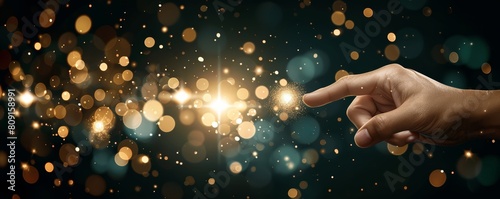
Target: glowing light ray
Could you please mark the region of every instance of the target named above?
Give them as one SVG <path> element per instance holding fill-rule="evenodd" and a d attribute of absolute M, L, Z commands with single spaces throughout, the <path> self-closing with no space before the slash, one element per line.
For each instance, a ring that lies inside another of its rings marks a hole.
<path fill-rule="evenodd" d="M 216 104 L 214 104 L 219 106 L 217 109 L 217 123 L 220 124 L 221 120 L 221 112 L 227 108 L 227 103 L 222 100 L 221 99 L 221 91 L 220 84 L 217 84 L 217 95 Z M 218 82 L 221 82 L 221 63 L 220 46 L 218 50 L 217 63 L 217 76 Z"/>

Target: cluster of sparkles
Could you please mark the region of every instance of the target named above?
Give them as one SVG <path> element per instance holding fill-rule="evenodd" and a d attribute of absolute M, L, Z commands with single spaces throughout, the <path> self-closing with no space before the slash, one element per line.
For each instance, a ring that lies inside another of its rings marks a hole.
<path fill-rule="evenodd" d="M 271 99 L 270 104 L 273 110 L 283 121 L 288 120 L 285 118 L 294 118 L 298 116 L 303 112 L 304 108 L 302 101 L 302 96 L 304 92 L 300 86 L 300 85 L 289 83 L 287 84 L 282 84 L 276 87 L 271 93 Z"/>

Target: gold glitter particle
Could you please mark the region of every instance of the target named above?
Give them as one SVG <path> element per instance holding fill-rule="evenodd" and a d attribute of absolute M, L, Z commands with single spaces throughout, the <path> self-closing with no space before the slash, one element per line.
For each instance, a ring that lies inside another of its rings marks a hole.
<path fill-rule="evenodd" d="M 200 6 L 200 11 L 202 12 L 206 12 L 208 10 L 208 6 L 204 5 Z"/>
<path fill-rule="evenodd" d="M 256 97 L 260 99 L 264 99 L 268 97 L 269 93 L 269 92 L 268 88 L 262 85 L 256 88 L 255 93 Z"/>
<path fill-rule="evenodd" d="M 335 81 L 337 81 L 341 78 L 350 74 L 345 70 L 340 69 L 342 70 L 337 71 L 335 75 Z"/>
<path fill-rule="evenodd" d="M 384 54 L 386 58 L 390 61 L 395 61 L 399 58 L 400 54 L 400 50 L 399 50 L 398 46 L 397 46 L 393 44 L 389 44 L 384 50 Z"/>
<path fill-rule="evenodd" d="M 352 20 L 346 20 L 345 24 L 344 24 L 346 28 L 350 30 L 353 29 L 355 24 L 354 23 Z"/>
<path fill-rule="evenodd" d="M 194 41 L 196 39 L 197 35 L 197 34 L 194 28 L 190 27 L 192 28 L 186 28 L 182 33 L 182 37 L 184 41 L 190 43 Z"/>
<path fill-rule="evenodd" d="M 92 22 L 89 16 L 85 15 L 81 15 L 83 16 L 78 17 L 75 23 L 75 28 L 78 33 L 83 34 L 87 33 L 90 29 L 92 25 Z"/>
<path fill-rule="evenodd" d="M 354 60 L 358 60 L 359 58 L 359 53 L 356 51 L 352 51 L 350 54 L 351 59 Z"/>
<path fill-rule="evenodd" d="M 46 172 L 50 173 L 54 171 L 54 165 L 52 163 L 48 162 L 44 165 L 44 167 L 46 171 Z"/>
<path fill-rule="evenodd" d="M 40 42 L 36 42 L 34 45 L 35 50 L 40 50 L 42 46 Z"/>
<path fill-rule="evenodd" d="M 363 15 L 367 18 L 369 18 L 373 16 L 373 10 L 370 8 L 365 8 L 363 11 Z"/>
<path fill-rule="evenodd" d="M 396 40 L 396 37 L 395 33 L 391 32 L 387 34 L 387 37 L 388 41 L 393 42 Z"/>
<path fill-rule="evenodd" d="M 290 188 L 288 191 L 288 197 L 292 199 L 299 198 L 300 194 L 300 191 L 298 189 L 294 188 Z"/>
<path fill-rule="evenodd" d="M 425 6 L 422 10 L 423 15 L 427 17 L 431 16 L 432 14 L 432 9 L 431 8 L 426 6 L 426 8 Z"/>
<path fill-rule="evenodd" d="M 144 45 L 148 48 L 152 48 L 155 44 L 155 39 L 152 37 L 147 37 L 144 41 Z"/>
<path fill-rule="evenodd" d="M 491 65 L 488 63 L 483 63 L 481 67 L 482 72 L 485 74 L 490 74 L 492 69 Z"/>
<path fill-rule="evenodd" d="M 66 138 L 68 136 L 69 132 L 69 131 L 68 127 L 64 126 L 60 126 L 58 129 L 58 135 L 62 138 Z"/>
<path fill-rule="evenodd" d="M 335 29 L 332 31 L 332 35 L 336 36 L 340 36 L 341 32 L 341 30 L 339 29 Z"/>
<path fill-rule="evenodd" d="M 434 187 L 440 187 L 444 185 L 446 181 L 447 177 L 446 178 L 446 174 L 443 170 L 437 169 L 431 172 L 429 176 L 429 180 L 430 184 Z"/>
<path fill-rule="evenodd" d="M 242 167 L 241 163 L 240 163 L 236 161 L 235 161 L 231 163 L 229 167 L 230 171 L 234 174 L 238 174 L 239 173 L 242 171 Z"/>
<path fill-rule="evenodd" d="M 331 18 L 332 23 L 338 26 L 342 26 L 344 23 L 346 19 L 344 13 L 339 11 L 336 11 L 332 13 Z"/>
<path fill-rule="evenodd" d="M 252 42 L 247 42 L 243 44 L 242 50 L 243 50 L 245 54 L 252 54 L 255 50 L 255 44 Z"/>
<path fill-rule="evenodd" d="M 457 52 L 452 52 L 450 53 L 448 58 L 451 63 L 457 63 L 459 60 L 459 56 Z"/>
<path fill-rule="evenodd" d="M 407 150 L 408 149 L 408 145 L 407 144 L 402 146 L 397 146 L 387 143 L 387 148 L 389 152 L 393 155 L 397 155 L 396 156 L 404 154 Z"/>
<path fill-rule="evenodd" d="M 44 9 L 40 14 L 38 21 L 41 27 L 46 28 L 48 28 L 53 25 L 55 21 L 56 14 L 53 9 L 48 8 L 46 9 Z"/>

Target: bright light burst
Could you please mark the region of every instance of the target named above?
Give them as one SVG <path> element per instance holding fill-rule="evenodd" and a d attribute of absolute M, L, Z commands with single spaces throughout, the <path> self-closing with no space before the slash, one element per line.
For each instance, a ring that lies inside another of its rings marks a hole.
<path fill-rule="evenodd" d="M 89 140 L 92 145 L 96 148 L 102 148 L 107 146 L 110 138 L 110 130 L 114 127 L 115 119 L 115 115 L 109 107 L 100 107 L 95 110 L 93 115 L 90 119 L 88 123 L 89 133 Z"/>
<path fill-rule="evenodd" d="M 292 117 L 300 114 L 301 110 L 303 109 L 302 104 L 300 99 L 303 93 L 302 89 L 297 85 L 292 84 L 288 84 L 285 86 L 280 86 L 272 91 L 272 98 L 271 102 L 272 108 L 275 113 L 280 114 L 284 113 Z"/>
<path fill-rule="evenodd" d="M 186 90 L 182 89 L 180 90 L 174 94 L 174 98 L 179 104 L 183 104 L 187 102 L 190 98 L 190 95 Z"/>
<path fill-rule="evenodd" d="M 219 98 L 215 100 L 210 104 L 210 108 L 217 112 L 218 116 L 219 115 L 229 107 L 229 104 L 225 101 L 222 99 Z"/>
<path fill-rule="evenodd" d="M 100 133 L 104 131 L 105 130 L 105 126 L 104 122 L 100 121 L 96 121 L 94 122 L 93 122 L 92 126 L 92 130 L 97 133 Z"/>
<path fill-rule="evenodd" d="M 19 95 L 19 99 L 20 103 L 23 107 L 28 107 L 35 101 L 35 97 L 34 96 L 31 92 L 27 91 L 24 92 Z"/>
<path fill-rule="evenodd" d="M 94 120 L 90 125 L 89 142 L 96 148 L 102 148 L 108 145 L 108 142 L 110 137 L 109 133 L 110 125 L 106 124 L 104 121 L 100 120 Z"/>
<path fill-rule="evenodd" d="M 284 90 L 283 92 L 279 94 L 280 96 L 280 103 L 285 104 L 283 105 L 293 104 L 295 100 L 294 98 L 294 94 L 290 91 L 288 90 Z"/>

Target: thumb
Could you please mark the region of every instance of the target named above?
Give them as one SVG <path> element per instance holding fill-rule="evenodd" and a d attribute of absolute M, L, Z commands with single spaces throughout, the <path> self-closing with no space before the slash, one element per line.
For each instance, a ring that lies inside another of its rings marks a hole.
<path fill-rule="evenodd" d="M 388 112 L 378 114 L 374 116 L 366 122 L 363 126 L 359 128 L 358 132 L 354 135 L 354 140 L 357 146 L 364 148 L 369 147 L 378 143 L 385 140 L 389 139 L 392 135 L 405 130 L 410 130 L 412 123 L 414 119 L 414 115 L 407 110 L 410 110 L 403 105 L 393 110 Z"/>

